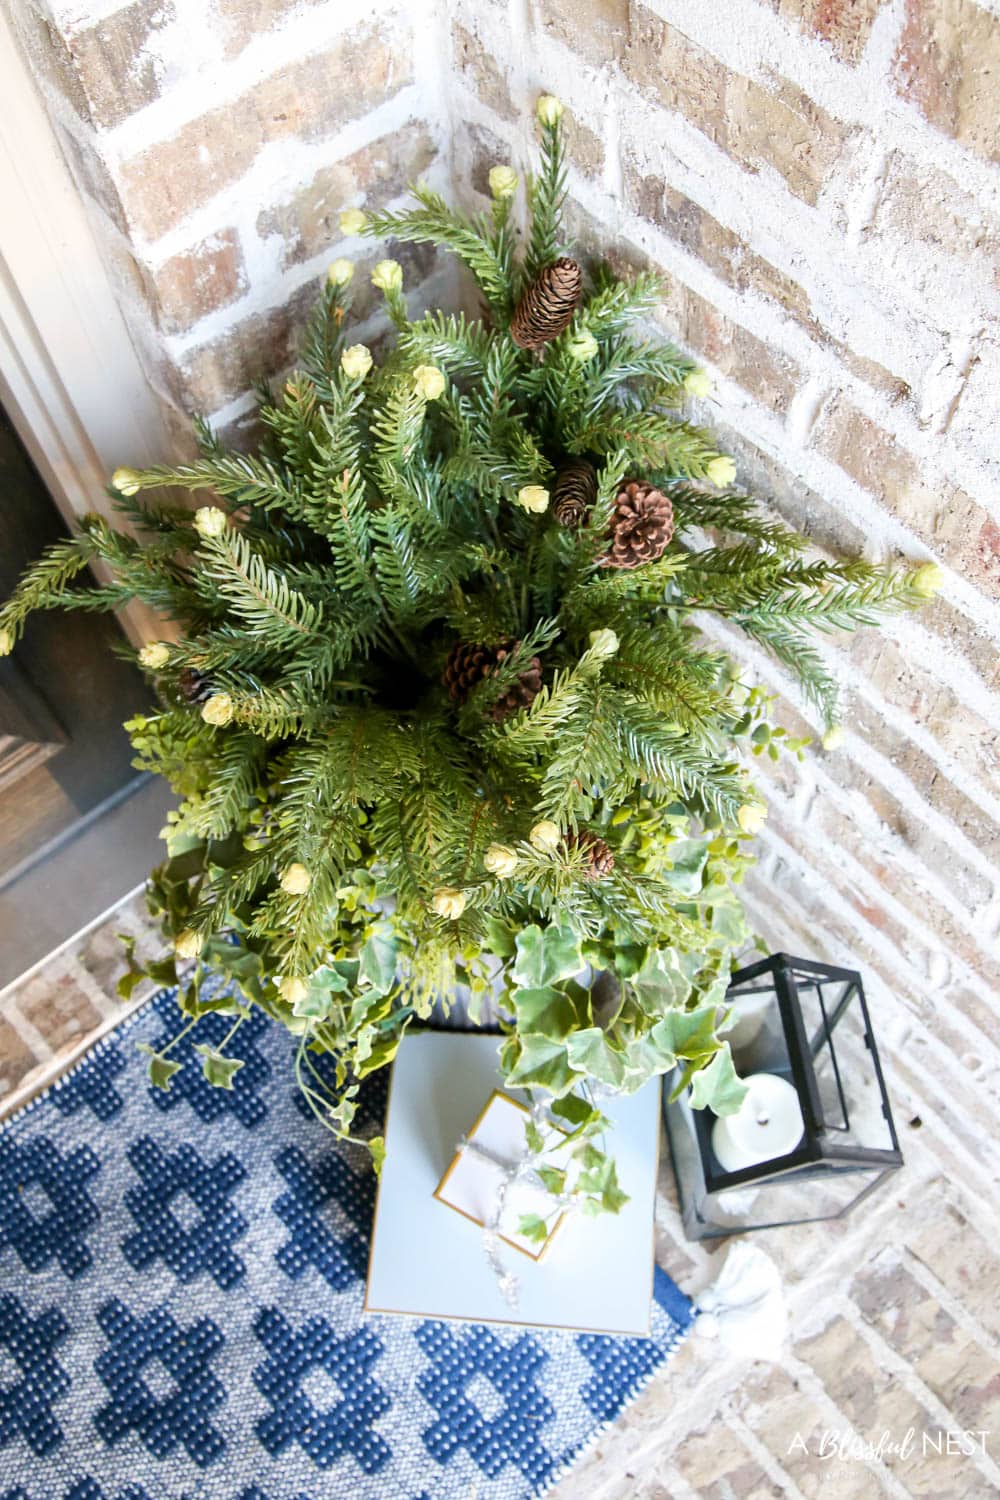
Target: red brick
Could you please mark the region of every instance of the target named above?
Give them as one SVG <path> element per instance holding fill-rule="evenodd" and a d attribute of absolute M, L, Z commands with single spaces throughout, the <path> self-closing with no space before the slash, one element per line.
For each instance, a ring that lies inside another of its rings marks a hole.
<path fill-rule="evenodd" d="M 935 1298 L 894 1256 L 881 1256 L 855 1278 L 851 1291 L 862 1315 L 910 1365 L 942 1404 L 954 1413 L 962 1430 L 995 1431 L 1000 1411 L 1000 1371 L 981 1344 L 961 1327 Z"/>
<path fill-rule="evenodd" d="M 83 120 L 100 129 L 112 127 L 159 96 L 162 68 L 157 65 L 157 33 L 176 19 L 172 0 L 135 0 L 91 26 L 78 28 L 67 25 L 60 30 L 28 5 L 19 7 L 18 23 L 25 35 L 30 56 Z"/>
<path fill-rule="evenodd" d="M 795 24 L 806 33 L 828 43 L 843 61 L 855 64 L 859 61 L 866 45 L 875 19 L 879 11 L 889 0 L 767 0 L 770 8 Z"/>
<path fill-rule="evenodd" d="M 1000 159 L 997 99 L 1000 88 L 1000 31 L 995 14 L 969 0 L 906 0 L 905 19 L 896 57 L 895 74 L 897 88 L 937 128 L 979 154 L 993 161 Z"/>
<path fill-rule="evenodd" d="M 215 0 L 215 8 L 224 24 L 228 39 L 226 49 L 227 56 L 235 55 L 257 36 L 273 28 L 294 12 L 300 10 L 306 5 L 316 6 L 323 4 L 325 0 Z"/>
<path fill-rule="evenodd" d="M 229 228 L 162 263 L 153 275 L 157 319 L 164 332 L 171 333 L 183 331 L 208 314 L 234 301 L 247 290 L 248 285 L 239 236 L 235 229 Z"/>
<path fill-rule="evenodd" d="M 781 1489 L 769 1478 L 741 1441 L 717 1415 L 706 1430 L 691 1433 L 682 1441 L 672 1455 L 672 1461 L 700 1500 L 729 1500 L 732 1496 L 744 1500 L 771 1500 L 782 1493 Z"/>
<path fill-rule="evenodd" d="M 452 29 L 452 57 L 455 68 L 468 85 L 490 108 L 503 118 L 513 120 L 518 119 L 519 111 L 511 96 L 506 70 L 501 67 L 490 51 L 473 32 L 456 20 Z"/>
<path fill-rule="evenodd" d="M 0 1014 L 0 1113 L 3 1109 L 5 1096 L 13 1092 L 30 1072 L 37 1066 L 39 1061 L 25 1042 L 4 1017 Z"/>
<path fill-rule="evenodd" d="M 78 1043 L 102 1022 L 102 1015 L 71 975 L 43 971 L 17 988 L 14 998 L 18 1011 L 42 1036 L 54 1054 Z"/>
<path fill-rule="evenodd" d="M 405 37 L 392 40 L 380 26 L 356 27 L 326 52 L 283 68 L 233 102 L 202 115 L 173 136 L 126 162 L 121 170 L 121 189 L 129 217 L 139 234 L 154 239 L 179 223 L 186 215 L 245 174 L 264 145 L 290 136 L 306 140 L 322 139 L 392 95 L 413 76 Z"/>
<path fill-rule="evenodd" d="M 860 1438 L 876 1445 L 885 1432 L 890 1443 L 901 1443 L 911 1428 L 917 1440 L 908 1454 L 887 1452 L 883 1465 L 911 1496 L 933 1496 L 935 1500 L 973 1500 L 982 1493 L 982 1477 L 965 1457 L 924 1455 L 920 1434 L 938 1430 L 930 1415 L 893 1375 L 882 1369 L 868 1344 L 843 1317 L 835 1317 L 818 1336 L 796 1343 L 796 1354 L 812 1366 Z M 830 1459 L 821 1464 L 827 1476 L 832 1467 L 838 1479 L 844 1473 L 857 1475 L 864 1487 L 855 1492 L 868 1497 L 876 1493 L 877 1481 L 862 1461 Z"/>
<path fill-rule="evenodd" d="M 917 1223 L 908 1242 L 909 1250 L 994 1338 L 1000 1341 L 1000 1302 L 995 1294 L 1000 1278 L 1000 1263 L 995 1242 L 991 1245 L 978 1232 L 962 1211 L 952 1203 L 939 1200 L 938 1210 Z"/>

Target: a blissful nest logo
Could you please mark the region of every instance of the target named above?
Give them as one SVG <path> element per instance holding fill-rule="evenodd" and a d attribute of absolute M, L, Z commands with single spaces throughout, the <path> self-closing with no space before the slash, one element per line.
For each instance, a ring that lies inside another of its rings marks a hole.
<path fill-rule="evenodd" d="M 988 1455 L 989 1430 L 942 1429 L 920 1430 L 911 1427 L 899 1436 L 886 1429 L 875 1439 L 865 1438 L 849 1430 L 828 1429 L 806 1435 L 796 1431 L 789 1443 L 786 1455 L 797 1453 L 816 1456 L 824 1461 L 855 1462 L 879 1462 L 904 1461 L 914 1455 L 928 1457 Z"/>

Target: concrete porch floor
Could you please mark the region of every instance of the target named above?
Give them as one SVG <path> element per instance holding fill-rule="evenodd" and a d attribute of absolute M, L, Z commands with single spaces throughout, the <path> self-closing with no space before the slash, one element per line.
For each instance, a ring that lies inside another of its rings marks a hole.
<path fill-rule="evenodd" d="M 554 1492 L 555 1500 L 754 1500 L 783 1496 L 851 1500 L 880 1496 L 973 1500 L 1000 1491 L 1000 1258 L 991 1203 L 964 1169 L 960 1151 L 950 1171 L 939 1138 L 929 1143 L 925 1129 L 904 1105 L 897 1112 L 907 1167 L 847 1221 L 767 1232 L 756 1239 L 781 1268 L 789 1300 L 792 1340 L 778 1364 L 732 1359 L 711 1340 L 692 1335 L 662 1378 L 655 1380 Z M 0 998 L 0 1115 L 8 1114 L 62 1071 L 97 1037 L 143 1000 L 123 1005 L 114 992 L 123 965 L 118 933 L 132 934 L 143 952 L 159 946 L 139 892 Z M 656 1223 L 657 1260 L 683 1289 L 694 1293 L 715 1278 L 726 1251 L 718 1241 L 711 1252 L 683 1240 L 669 1163 L 664 1151 Z M 983 1137 L 984 1159 L 996 1146 Z"/>

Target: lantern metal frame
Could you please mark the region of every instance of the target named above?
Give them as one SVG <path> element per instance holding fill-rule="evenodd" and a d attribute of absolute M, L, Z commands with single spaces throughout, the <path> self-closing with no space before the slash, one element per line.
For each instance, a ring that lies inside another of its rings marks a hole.
<path fill-rule="evenodd" d="M 716 1117 L 709 1109 L 693 1110 L 684 1093 L 672 1101 L 673 1074 L 665 1080 L 664 1111 L 673 1167 L 680 1192 L 685 1232 L 689 1239 L 713 1238 L 762 1229 L 843 1218 L 904 1163 L 859 972 L 779 953 L 733 972 L 728 993 L 774 993 L 788 1056 L 788 1071 L 802 1110 L 804 1131 L 800 1142 L 790 1153 L 734 1171 L 724 1171 L 712 1151 L 711 1134 Z M 727 1190 L 840 1175 L 854 1171 L 871 1173 L 871 1181 L 838 1210 L 794 1218 L 777 1218 L 758 1223 L 714 1223 L 701 1211 L 707 1200 Z M 863 1147 L 836 1140 L 837 1134 L 848 1134 L 851 1128 L 842 1077 L 833 1038 L 838 1023 L 852 1004 L 858 1005 L 864 1028 L 864 1035 L 891 1148 Z M 822 1047 L 827 1046 L 841 1118 L 838 1122 L 823 1105 L 814 1060 Z M 799 996 L 800 989 L 815 987 L 821 1020 L 810 1036 Z M 699 1159 L 692 1172 L 689 1152 L 687 1168 L 680 1162 L 676 1130 L 693 1129 Z M 845 988 L 832 1011 L 828 1011 L 821 984 L 842 983 Z M 759 979 L 768 980 L 757 992 L 744 987 Z M 805 987 L 796 982 L 796 973 L 806 977 Z"/>

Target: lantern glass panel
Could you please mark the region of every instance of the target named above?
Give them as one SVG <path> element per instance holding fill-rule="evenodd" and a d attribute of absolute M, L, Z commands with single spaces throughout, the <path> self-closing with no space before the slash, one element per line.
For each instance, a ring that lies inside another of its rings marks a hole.
<path fill-rule="evenodd" d="M 796 970 L 793 977 L 818 1091 L 822 1126 L 829 1135 L 829 1148 L 836 1153 L 838 1147 L 891 1151 L 897 1146 L 888 1122 L 882 1081 L 877 1070 L 870 1041 L 870 1030 L 862 993 L 856 981 L 829 980 Z"/>

